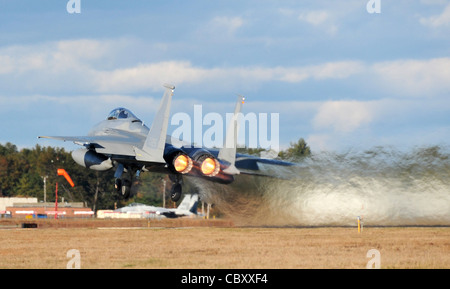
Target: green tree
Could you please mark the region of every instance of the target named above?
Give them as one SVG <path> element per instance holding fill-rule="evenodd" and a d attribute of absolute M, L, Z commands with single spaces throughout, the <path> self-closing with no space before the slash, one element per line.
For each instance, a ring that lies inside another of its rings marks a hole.
<path fill-rule="evenodd" d="M 36 197 L 43 198 L 43 194 L 42 185 L 41 187 L 42 180 L 40 176 L 38 174 L 34 173 L 29 173 L 25 174 L 22 174 L 22 175 L 17 184 L 15 187 L 15 191 L 14 195 L 16 196 L 25 197 Z"/>
<path fill-rule="evenodd" d="M 311 150 L 303 138 L 300 138 L 297 143 L 291 143 L 289 148 L 279 153 L 278 156 L 282 159 L 294 161 L 300 160 L 301 158 L 312 155 L 311 154 Z"/>
<path fill-rule="evenodd" d="M 0 144 L 0 192 L 2 196 L 14 196 L 14 188 L 18 182 L 22 172 L 22 167 L 23 165 L 20 161 L 20 156 L 17 150 L 16 146 L 8 142 L 4 146 Z"/>
<path fill-rule="evenodd" d="M 260 156 L 262 151 L 263 152 L 267 150 L 263 148 L 250 148 L 244 147 L 246 148 L 237 148 L 237 153 L 245 154 L 249 155 Z"/>

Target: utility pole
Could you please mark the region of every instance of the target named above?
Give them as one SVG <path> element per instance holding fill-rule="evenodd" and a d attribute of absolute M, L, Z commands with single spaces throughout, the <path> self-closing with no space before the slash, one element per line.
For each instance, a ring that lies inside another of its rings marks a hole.
<path fill-rule="evenodd" d="M 166 180 L 164 179 L 162 179 L 163 183 L 163 208 L 165 208 L 165 200 L 166 184 Z"/>
<path fill-rule="evenodd" d="M 40 176 L 43 178 L 44 186 L 44 210 L 46 210 L 46 181 L 48 177 L 49 176 Z"/>

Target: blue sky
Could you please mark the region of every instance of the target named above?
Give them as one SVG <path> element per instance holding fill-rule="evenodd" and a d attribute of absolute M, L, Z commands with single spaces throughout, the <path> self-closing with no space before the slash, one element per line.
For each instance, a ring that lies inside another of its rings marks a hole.
<path fill-rule="evenodd" d="M 303 137 L 314 151 L 328 150 L 369 149 L 377 145 L 401 147 L 450 144 L 450 0 L 380 0 L 381 13 L 369 14 L 366 9 L 368 0 L 330 1 L 271 1 L 267 0 L 243 1 L 143 1 L 81 0 L 81 13 L 68 14 L 65 0 L 0 0 L 0 143 L 11 142 L 21 147 L 32 147 L 36 144 L 73 148 L 71 144 L 35 139 L 39 135 L 85 135 L 94 124 L 106 118 L 109 111 L 118 106 L 127 107 L 147 123 L 151 123 L 163 92 L 162 83 L 173 83 L 176 87 L 171 113 L 184 112 L 192 115 L 195 104 L 203 104 L 203 113 L 214 112 L 222 114 L 233 111 L 236 92 L 247 97 L 243 113 L 280 113 L 280 144 L 282 148 Z"/>

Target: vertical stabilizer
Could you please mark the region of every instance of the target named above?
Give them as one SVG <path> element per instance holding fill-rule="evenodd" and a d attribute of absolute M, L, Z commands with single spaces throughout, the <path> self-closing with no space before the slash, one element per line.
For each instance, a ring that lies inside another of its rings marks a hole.
<path fill-rule="evenodd" d="M 186 194 L 183 200 L 180 204 L 177 209 L 179 210 L 188 211 L 195 214 L 197 213 L 198 199 L 198 194 Z"/>
<path fill-rule="evenodd" d="M 152 162 L 156 162 L 165 163 L 163 156 L 168 126 L 169 117 L 170 113 L 171 101 L 175 87 L 175 86 L 168 84 L 163 84 L 166 90 L 160 103 L 160 106 L 151 127 L 148 135 L 142 149 L 136 148 L 135 146 L 136 158 L 138 160 Z"/>
<path fill-rule="evenodd" d="M 220 149 L 218 156 L 219 160 L 222 160 L 230 163 L 229 167 L 224 170 L 225 173 L 233 175 L 241 173 L 239 171 L 235 166 L 236 154 L 237 145 L 237 141 L 239 126 L 239 115 L 241 115 L 241 110 L 244 103 L 245 97 L 238 94 L 238 98 L 236 104 L 234 113 L 232 118 L 228 126 L 223 148 Z"/>

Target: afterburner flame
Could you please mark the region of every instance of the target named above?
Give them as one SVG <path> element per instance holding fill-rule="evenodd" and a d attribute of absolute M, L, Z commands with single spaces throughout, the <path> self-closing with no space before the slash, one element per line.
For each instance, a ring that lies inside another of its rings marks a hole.
<path fill-rule="evenodd" d="M 176 171 L 182 174 L 186 174 L 187 173 L 192 169 L 193 163 L 191 159 L 187 156 L 183 154 L 180 154 L 174 159 L 173 164 Z"/>
<path fill-rule="evenodd" d="M 208 157 L 204 159 L 201 165 L 201 171 L 204 175 L 209 176 L 214 176 L 218 174 L 220 167 L 217 161 L 214 159 L 210 157 Z"/>

